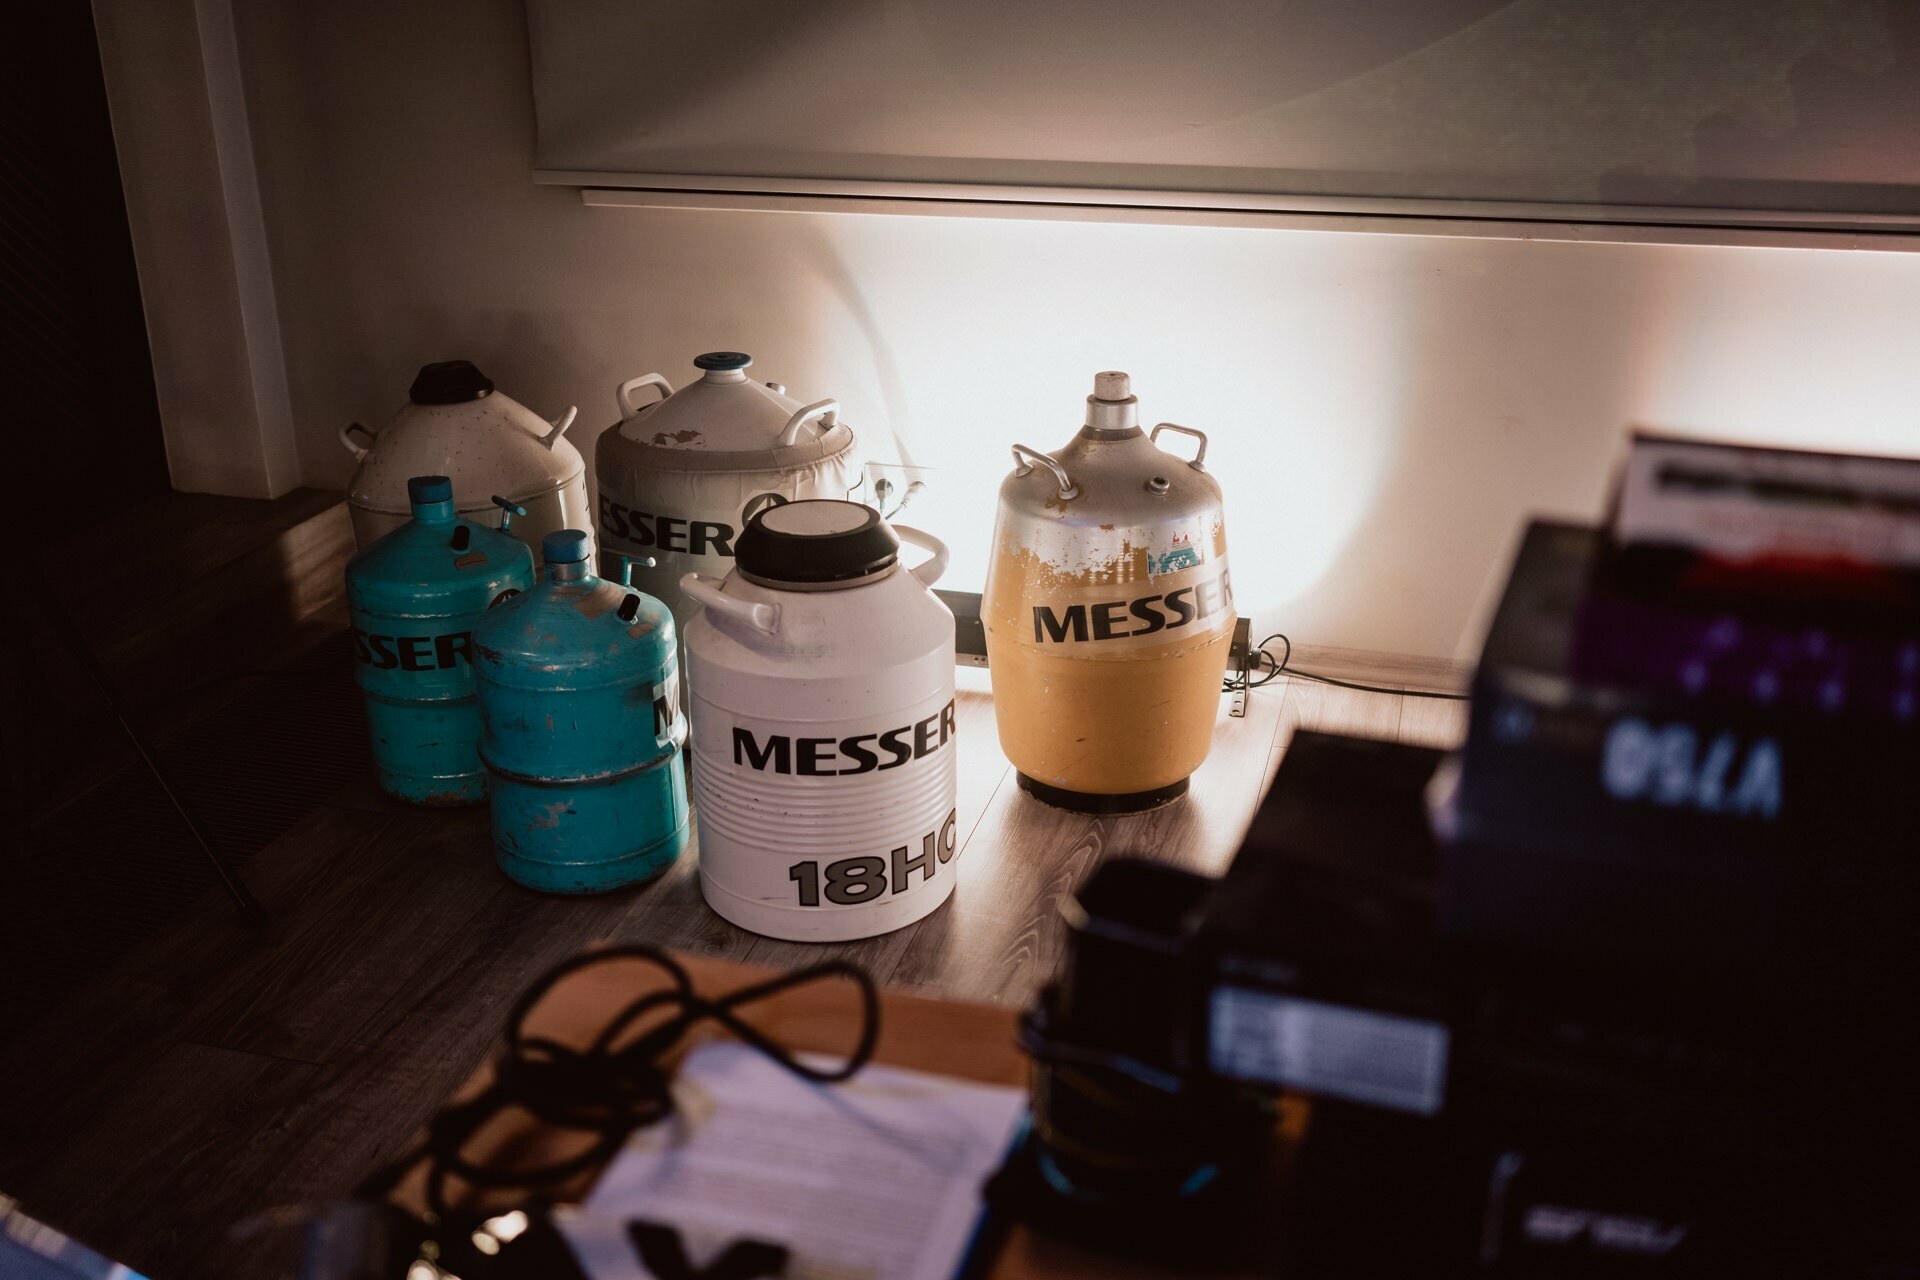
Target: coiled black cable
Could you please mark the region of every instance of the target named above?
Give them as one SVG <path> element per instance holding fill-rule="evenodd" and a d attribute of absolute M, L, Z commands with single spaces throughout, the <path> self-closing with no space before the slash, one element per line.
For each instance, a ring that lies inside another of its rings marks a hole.
<path fill-rule="evenodd" d="M 1252 648 L 1241 671 L 1228 673 L 1223 682 L 1223 694 L 1259 688 L 1282 675 L 1358 691 L 1451 701 L 1469 701 L 1469 694 L 1375 685 L 1350 681 L 1303 670 L 1291 665 L 1291 641 L 1284 633 L 1272 633 Z M 1285 647 L 1277 660 L 1266 646 L 1277 640 Z"/>
<path fill-rule="evenodd" d="M 385 1198 L 420 1162 L 427 1162 L 426 1204 L 435 1217 L 447 1216 L 449 1183 L 455 1179 L 483 1192 L 517 1191 L 525 1204 L 545 1207 L 570 1181 L 606 1162 L 634 1132 L 667 1118 L 674 1108 L 665 1058 L 697 1023 L 711 1020 L 797 1076 L 818 1083 L 836 1083 L 854 1076 L 872 1057 L 879 1031 L 879 996 L 872 978 L 858 966 L 834 959 L 709 998 L 698 993 L 683 966 L 652 946 L 626 945 L 587 953 L 553 968 L 522 995 L 507 1018 L 504 1050 L 489 1085 L 474 1097 L 447 1105 L 431 1120 L 424 1141 L 362 1182 L 355 1193 L 369 1199 Z M 861 1000 L 861 1026 L 855 1047 L 839 1065 L 827 1069 L 811 1066 L 755 1027 L 738 1012 L 744 1007 L 808 983 L 839 977 L 854 982 Z M 526 1031 L 528 1016 L 561 981 L 592 966 L 636 959 L 662 970 L 670 982 L 626 1004 L 583 1049 Z M 541 1164 L 498 1168 L 474 1161 L 464 1154 L 469 1143 L 497 1117 L 512 1109 L 524 1110 L 548 1127 L 591 1135 L 591 1142 L 578 1153 Z M 665 1018 L 624 1045 L 620 1042 L 637 1023 L 655 1013 Z"/>

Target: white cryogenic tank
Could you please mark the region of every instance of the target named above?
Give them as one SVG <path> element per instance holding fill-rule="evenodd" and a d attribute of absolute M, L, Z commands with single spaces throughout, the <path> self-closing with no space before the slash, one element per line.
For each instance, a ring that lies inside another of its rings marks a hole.
<path fill-rule="evenodd" d="M 723 581 L 687 573 L 680 586 L 702 606 L 685 634 L 691 725 L 691 769 L 702 889 L 709 906 L 736 925 L 774 938 L 825 942 L 870 937 L 911 924 L 939 906 L 953 889 L 958 846 L 954 720 L 954 621 L 929 588 L 948 563 L 945 545 L 915 529 L 890 527 L 873 508 L 842 500 L 804 500 L 757 512 L 739 538 L 735 568 Z M 912 571 L 898 563 L 901 539 L 933 553 Z"/>
<path fill-rule="evenodd" d="M 502 509 L 493 502 L 495 495 L 525 509 L 525 517 L 514 521 L 508 532 L 537 552 L 546 534 L 572 528 L 592 533 L 583 456 L 564 436 L 577 414 L 572 406 L 552 423 L 495 389 L 492 381 L 469 361 L 455 360 L 422 366 L 410 390 L 409 400 L 377 435 L 355 422 L 342 429 L 338 438 L 359 463 L 349 487 L 349 505 L 357 549 L 362 550 L 412 518 L 406 483 L 412 475 L 448 476 L 457 500 L 456 517 L 488 527 L 501 528 Z"/>
<path fill-rule="evenodd" d="M 698 606 L 679 586 L 688 571 L 720 577 L 732 567 L 736 540 L 750 518 L 762 508 L 805 498 L 848 498 L 862 482 L 853 431 L 838 419 L 838 403 L 830 398 L 804 404 L 786 395 L 784 386 L 751 380 L 745 371 L 753 359 L 743 352 L 711 352 L 694 359 L 703 376 L 675 391 L 665 377 L 655 372 L 625 381 L 616 391 L 624 420 L 601 434 L 596 446 L 596 486 L 604 575 L 620 573 L 619 552 L 635 558 L 633 585 L 668 604 L 683 632 Z"/>

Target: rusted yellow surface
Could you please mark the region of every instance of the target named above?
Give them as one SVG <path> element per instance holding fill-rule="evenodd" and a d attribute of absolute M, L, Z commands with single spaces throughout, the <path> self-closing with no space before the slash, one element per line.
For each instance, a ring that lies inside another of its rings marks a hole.
<path fill-rule="evenodd" d="M 1033 644 L 1033 607 L 1153 593 L 1157 582 L 1145 572 L 1147 552 L 1126 544 L 1114 558 L 1084 566 L 1077 572 L 1045 562 L 1028 549 L 998 546 L 982 605 L 998 729 L 1003 750 L 1017 769 L 1042 783 L 1079 792 L 1110 795 L 1155 790 L 1187 777 L 1204 761 L 1209 748 L 1234 621 L 1231 610 L 1159 644 L 1145 638 L 1116 639 L 1110 652 L 1085 643 L 1060 649 Z M 1224 555 L 1224 535 L 1218 537 L 1217 554 Z"/>

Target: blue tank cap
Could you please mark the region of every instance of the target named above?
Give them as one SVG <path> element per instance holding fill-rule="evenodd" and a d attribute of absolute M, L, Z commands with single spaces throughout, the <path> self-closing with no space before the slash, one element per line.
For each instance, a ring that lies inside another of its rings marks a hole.
<path fill-rule="evenodd" d="M 589 534 L 579 530 L 566 529 L 546 534 L 542 541 L 542 557 L 545 564 L 561 564 L 584 562 L 588 557 Z"/>
<path fill-rule="evenodd" d="M 420 504 L 450 501 L 452 497 L 452 489 L 449 477 L 442 475 L 411 476 L 407 482 L 408 497 L 411 503 Z"/>
<path fill-rule="evenodd" d="M 709 352 L 695 357 L 693 364 L 702 370 L 719 371 L 727 371 L 742 370 L 751 365 L 753 359 L 749 354 L 738 352 Z"/>

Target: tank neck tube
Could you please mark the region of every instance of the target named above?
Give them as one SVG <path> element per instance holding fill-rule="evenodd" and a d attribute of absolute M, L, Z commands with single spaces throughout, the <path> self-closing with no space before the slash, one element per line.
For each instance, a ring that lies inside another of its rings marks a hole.
<path fill-rule="evenodd" d="M 548 563 L 545 567 L 547 580 L 555 583 L 576 582 L 586 579 L 588 567 L 585 561 L 573 561 L 571 562 Z"/>
<path fill-rule="evenodd" d="M 1081 435 L 1097 439 L 1119 439 L 1140 434 L 1137 397 L 1131 393 L 1130 380 L 1123 372 L 1109 371 L 1096 375 L 1094 394 L 1088 396 L 1085 422 Z"/>
<path fill-rule="evenodd" d="M 453 500 L 449 499 L 436 501 L 411 503 L 412 516 L 416 520 L 424 523 L 439 524 L 451 522 L 456 519 L 457 514 Z"/>
<path fill-rule="evenodd" d="M 708 383 L 742 383 L 748 381 L 747 375 L 743 369 L 728 369 L 726 370 L 708 370 L 704 372 L 701 381 Z"/>

